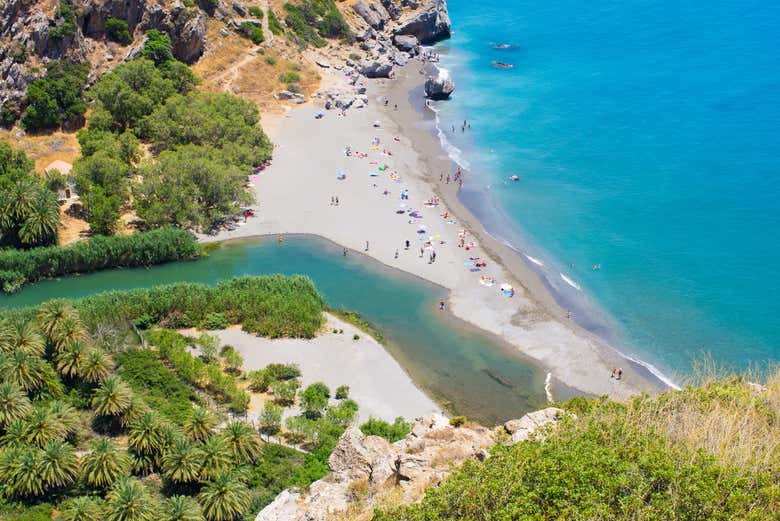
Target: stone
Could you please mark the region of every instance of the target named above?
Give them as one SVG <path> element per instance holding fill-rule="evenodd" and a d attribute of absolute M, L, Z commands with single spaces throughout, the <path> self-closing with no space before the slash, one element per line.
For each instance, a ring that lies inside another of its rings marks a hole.
<path fill-rule="evenodd" d="M 439 69 L 437 76 L 428 78 L 425 83 L 424 89 L 428 98 L 434 100 L 439 100 L 448 99 L 455 88 L 454 83 L 449 73 L 443 69 Z"/>
<path fill-rule="evenodd" d="M 512 444 L 527 440 L 542 427 L 558 421 L 563 418 L 565 412 L 561 409 L 553 407 L 543 409 L 529 413 L 519 419 L 507 421 L 504 425 L 504 430 L 511 435 L 512 440 Z"/>
<path fill-rule="evenodd" d="M 416 36 L 419 42 L 423 44 L 431 44 L 451 37 L 451 24 L 447 8 L 446 0 L 435 0 L 427 7 L 415 16 L 402 24 L 395 34 Z"/>
<path fill-rule="evenodd" d="M 247 16 L 248 12 L 248 11 L 244 4 L 239 0 L 233 0 L 232 3 L 232 8 L 238 15 L 243 16 Z"/>
<path fill-rule="evenodd" d="M 314 60 L 317 65 L 323 68 L 330 68 L 331 64 L 326 60 L 321 58 L 318 58 Z"/>
<path fill-rule="evenodd" d="M 396 3 L 396 0 L 381 0 L 381 3 L 389 15 L 392 20 L 398 20 L 402 12 L 401 6 Z"/>
<path fill-rule="evenodd" d="M 377 60 L 363 65 L 360 72 L 368 78 L 393 78 L 393 67 L 391 63 L 383 62 Z"/>
<path fill-rule="evenodd" d="M 406 52 L 412 52 L 416 55 L 419 48 L 419 42 L 416 36 L 412 35 L 404 35 L 398 34 L 393 37 L 393 42 L 396 47 L 400 50 Z"/>
<path fill-rule="evenodd" d="M 390 16 L 385 8 L 380 4 L 374 1 L 359 0 L 352 5 L 353 10 L 370 26 L 375 29 L 380 30 L 384 29 L 386 23 L 390 20 Z"/>

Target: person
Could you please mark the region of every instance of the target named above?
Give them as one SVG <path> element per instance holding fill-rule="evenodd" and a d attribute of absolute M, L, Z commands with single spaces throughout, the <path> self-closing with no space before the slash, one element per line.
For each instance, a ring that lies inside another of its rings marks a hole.
<path fill-rule="evenodd" d="M 331 200 L 330 204 L 333 205 L 335 205 L 335 197 L 333 196 L 331 196 Z"/>
<path fill-rule="evenodd" d="M 420 257 L 421 259 L 424 255 L 424 248 L 425 247 L 421 246 L 420 251 Z"/>
<path fill-rule="evenodd" d="M 396 110 L 398 110 L 398 106 L 396 103 L 394 106 L 394 110 L 398 111 Z"/>
<path fill-rule="evenodd" d="M 572 315 L 570 310 L 567 310 L 567 319 L 571 319 L 571 317 Z"/>
<path fill-rule="evenodd" d="M 613 367 L 612 369 L 610 378 L 614 378 L 616 377 L 617 369 L 618 368 Z"/>
<path fill-rule="evenodd" d="M 443 311 L 445 307 L 445 303 L 444 299 L 440 299 L 439 306 L 440 311 Z"/>
<path fill-rule="evenodd" d="M 436 258 L 436 253 L 437 252 L 433 251 L 432 256 L 432 262 L 435 262 Z"/>
<path fill-rule="evenodd" d="M 444 177 L 444 175 L 442 172 L 440 175 L 440 181 L 442 181 Z"/>
<path fill-rule="evenodd" d="M 446 183 L 449 184 L 451 179 L 450 175 L 448 174 L 446 178 Z"/>
<path fill-rule="evenodd" d="M 280 234 L 278 237 L 278 243 L 280 246 L 283 242 L 283 240 L 284 240 L 282 235 Z"/>
<path fill-rule="evenodd" d="M 399 253 L 397 249 L 395 251 L 395 258 L 396 260 L 399 256 Z"/>
<path fill-rule="evenodd" d="M 338 196 L 335 196 L 335 205 L 338 206 L 339 204 L 339 200 Z"/>
<path fill-rule="evenodd" d="M 617 375 L 617 380 L 621 380 L 622 379 L 622 375 L 623 371 L 622 368 L 618 368 Z"/>
<path fill-rule="evenodd" d="M 366 241 L 365 252 L 369 251 L 369 241 Z"/>
<path fill-rule="evenodd" d="M 347 256 L 347 250 L 348 249 L 344 248 L 343 249 L 342 255 L 345 257 Z"/>
<path fill-rule="evenodd" d="M 409 250 L 410 246 L 410 242 L 411 241 L 407 240 L 405 242 L 405 249 L 408 250 Z"/>

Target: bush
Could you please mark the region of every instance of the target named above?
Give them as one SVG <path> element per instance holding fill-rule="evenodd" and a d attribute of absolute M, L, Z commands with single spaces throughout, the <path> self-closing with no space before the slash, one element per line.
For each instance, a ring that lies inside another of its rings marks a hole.
<path fill-rule="evenodd" d="M 207 330 L 217 330 L 226 329 L 230 324 L 228 319 L 224 313 L 218 312 L 213 312 L 207 314 L 203 322 L 203 328 Z"/>
<path fill-rule="evenodd" d="M 449 424 L 454 427 L 460 427 L 464 425 L 466 421 L 466 420 L 465 416 L 454 416 L 449 420 Z"/>
<path fill-rule="evenodd" d="M 327 43 L 325 38 L 339 38 L 347 40 L 352 40 L 353 36 L 350 29 L 333 0 L 300 0 L 294 4 L 289 2 L 284 4 L 284 8 L 287 13 L 285 21 L 302 45 L 310 44 L 316 47 L 323 47 Z"/>
<path fill-rule="evenodd" d="M 276 36 L 282 35 L 284 33 L 284 29 L 282 25 L 276 16 L 273 10 L 269 6 L 268 11 L 268 20 L 269 30 Z"/>
<path fill-rule="evenodd" d="M 353 334 L 353 340 L 357 341 L 357 340 L 361 339 L 360 338 L 359 334 Z"/>
<path fill-rule="evenodd" d="M 57 9 L 54 15 L 54 19 L 50 21 L 49 37 L 57 40 L 74 36 L 76 32 L 77 17 L 75 8 L 71 0 L 61 0 Z"/>
<path fill-rule="evenodd" d="M 262 19 L 264 17 L 264 13 L 262 9 L 258 6 L 250 6 L 248 9 L 250 14 L 256 18 L 258 19 Z"/>
<path fill-rule="evenodd" d="M 374 435 L 382 437 L 392 443 L 402 439 L 410 433 L 412 428 L 412 424 L 404 421 L 403 417 L 397 417 L 392 425 L 385 421 L 371 417 L 368 421 L 360 425 L 360 430 L 366 435 Z"/>
<path fill-rule="evenodd" d="M 316 418 L 320 417 L 327 406 L 330 395 L 330 390 L 323 382 L 317 382 L 308 386 L 304 391 L 300 393 L 300 403 L 305 415 L 310 418 Z"/>
<path fill-rule="evenodd" d="M 0 250 L 0 284 L 13 283 L 22 280 L 26 283 L 74 273 L 83 273 L 110 268 L 123 267 L 148 266 L 167 262 L 199 258 L 202 254 L 202 247 L 188 231 L 174 228 L 162 228 L 148 232 L 114 237 L 94 237 L 88 241 L 82 241 L 66 247 L 51 246 L 26 250 Z"/>
<path fill-rule="evenodd" d="M 349 386 L 345 385 L 338 386 L 335 392 L 335 398 L 338 400 L 343 400 L 348 398 L 349 396 Z"/>
<path fill-rule="evenodd" d="M 265 62 L 270 65 L 276 65 L 277 61 L 277 59 L 273 56 L 268 56 L 265 58 Z"/>
<path fill-rule="evenodd" d="M 121 44 L 126 45 L 132 42 L 132 38 L 127 21 L 111 17 L 106 20 L 106 35 L 113 41 Z"/>
<path fill-rule="evenodd" d="M 22 118 L 22 126 L 28 131 L 35 131 L 55 128 L 61 125 L 79 123 L 87 107 L 82 97 L 89 71 L 89 63 L 78 63 L 65 60 L 55 60 L 47 64 L 45 76 L 36 80 L 29 84 L 26 93 L 28 106 Z"/>
<path fill-rule="evenodd" d="M 296 82 L 300 80 L 300 75 L 294 71 L 290 71 L 285 73 L 281 73 L 279 76 L 279 81 L 283 83 L 291 83 Z"/>
<path fill-rule="evenodd" d="M 273 363 L 266 366 L 265 370 L 273 380 L 287 380 L 300 377 L 301 375 L 301 370 L 297 364 L 283 364 Z"/>
<path fill-rule="evenodd" d="M 173 48 L 170 36 L 155 29 L 150 29 L 146 34 L 147 39 L 142 49 L 142 56 L 153 61 L 158 66 L 167 62 L 174 60 L 172 50 Z"/>
<path fill-rule="evenodd" d="M 249 373 L 249 388 L 254 392 L 258 392 L 262 393 L 267 392 L 270 385 L 275 381 L 267 370 L 256 370 Z"/>
<path fill-rule="evenodd" d="M 300 385 L 299 381 L 296 378 L 291 380 L 281 381 L 276 381 L 271 384 L 271 389 L 275 400 L 278 404 L 286 406 L 292 405 L 295 399 L 296 393 Z"/>
<path fill-rule="evenodd" d="M 246 21 L 241 23 L 241 34 L 252 41 L 256 45 L 261 43 L 265 40 L 263 33 L 262 28 L 257 26 L 250 22 Z"/>

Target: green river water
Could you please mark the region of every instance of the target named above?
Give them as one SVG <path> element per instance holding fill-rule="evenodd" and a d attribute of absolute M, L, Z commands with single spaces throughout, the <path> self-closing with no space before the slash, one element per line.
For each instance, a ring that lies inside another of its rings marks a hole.
<path fill-rule="evenodd" d="M 423 280 L 389 268 L 358 253 L 342 256 L 340 247 L 317 237 L 290 236 L 281 247 L 272 239 L 247 239 L 227 242 L 210 249 L 208 257 L 199 261 L 168 264 L 145 269 L 112 270 L 46 281 L 26 287 L 16 294 L 0 296 L 0 307 L 30 306 L 55 297 L 75 298 L 114 289 L 128 289 L 184 281 L 212 284 L 235 275 L 280 273 L 308 275 L 331 306 L 357 311 L 384 334 L 386 347 L 420 387 L 451 412 L 488 424 L 516 417 L 544 405 L 544 373 L 524 360 L 510 347 L 489 336 L 463 325 L 448 314 L 437 310 L 437 301 L 445 294 L 443 289 Z M 570 392 L 556 384 L 557 399 Z"/>

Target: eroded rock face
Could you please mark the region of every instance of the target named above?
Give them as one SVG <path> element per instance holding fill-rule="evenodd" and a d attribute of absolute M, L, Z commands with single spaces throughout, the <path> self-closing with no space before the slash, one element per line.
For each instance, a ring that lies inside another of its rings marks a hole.
<path fill-rule="evenodd" d="M 529 435 L 535 430 L 560 418 L 559 409 L 545 409 L 511 422 L 494 430 L 475 425 L 468 425 L 456 428 L 450 425 L 446 417 L 436 414 L 417 419 L 411 433 L 404 439 L 392 444 L 377 436 L 365 436 L 357 428 L 350 428 L 343 434 L 329 459 L 330 475 L 312 484 L 305 495 L 296 491 L 286 490 L 258 514 L 256 521 L 324 521 L 347 511 L 352 515 L 356 512 L 369 512 L 385 494 L 392 494 L 395 502 L 407 504 L 420 500 L 427 487 L 439 485 L 451 472 L 452 468 L 472 458 L 483 460 L 487 455 L 487 449 L 495 443 L 500 432 L 512 428 L 512 435 L 522 432 Z"/>
<path fill-rule="evenodd" d="M 380 30 L 384 29 L 386 23 L 391 19 L 390 15 L 382 4 L 373 0 L 359 0 L 354 4 L 352 6 L 353 10 L 370 26 L 375 29 Z"/>
<path fill-rule="evenodd" d="M 449 98 L 455 88 L 454 82 L 448 72 L 444 69 L 440 69 L 436 77 L 429 77 L 426 81 L 424 86 L 427 97 L 433 100 L 440 100 Z"/>
<path fill-rule="evenodd" d="M 391 78 L 393 74 L 393 67 L 391 63 L 379 61 L 374 61 L 364 64 L 361 68 L 361 73 L 368 78 Z"/>
<path fill-rule="evenodd" d="M 412 35 L 395 35 L 393 39 L 393 43 L 399 50 L 416 54 L 419 48 L 419 42 L 416 36 Z"/>
<path fill-rule="evenodd" d="M 423 44 L 431 44 L 451 37 L 451 24 L 447 8 L 446 0 L 434 0 L 423 10 L 408 20 L 403 22 L 401 26 L 396 30 L 396 34 L 403 35 L 413 35 Z"/>
<path fill-rule="evenodd" d="M 529 413 L 519 419 L 509 421 L 504 424 L 504 428 L 508 434 L 512 436 L 512 443 L 517 443 L 528 439 L 542 427 L 548 424 L 559 421 L 565 414 L 563 410 L 555 407 L 551 407 Z"/>

